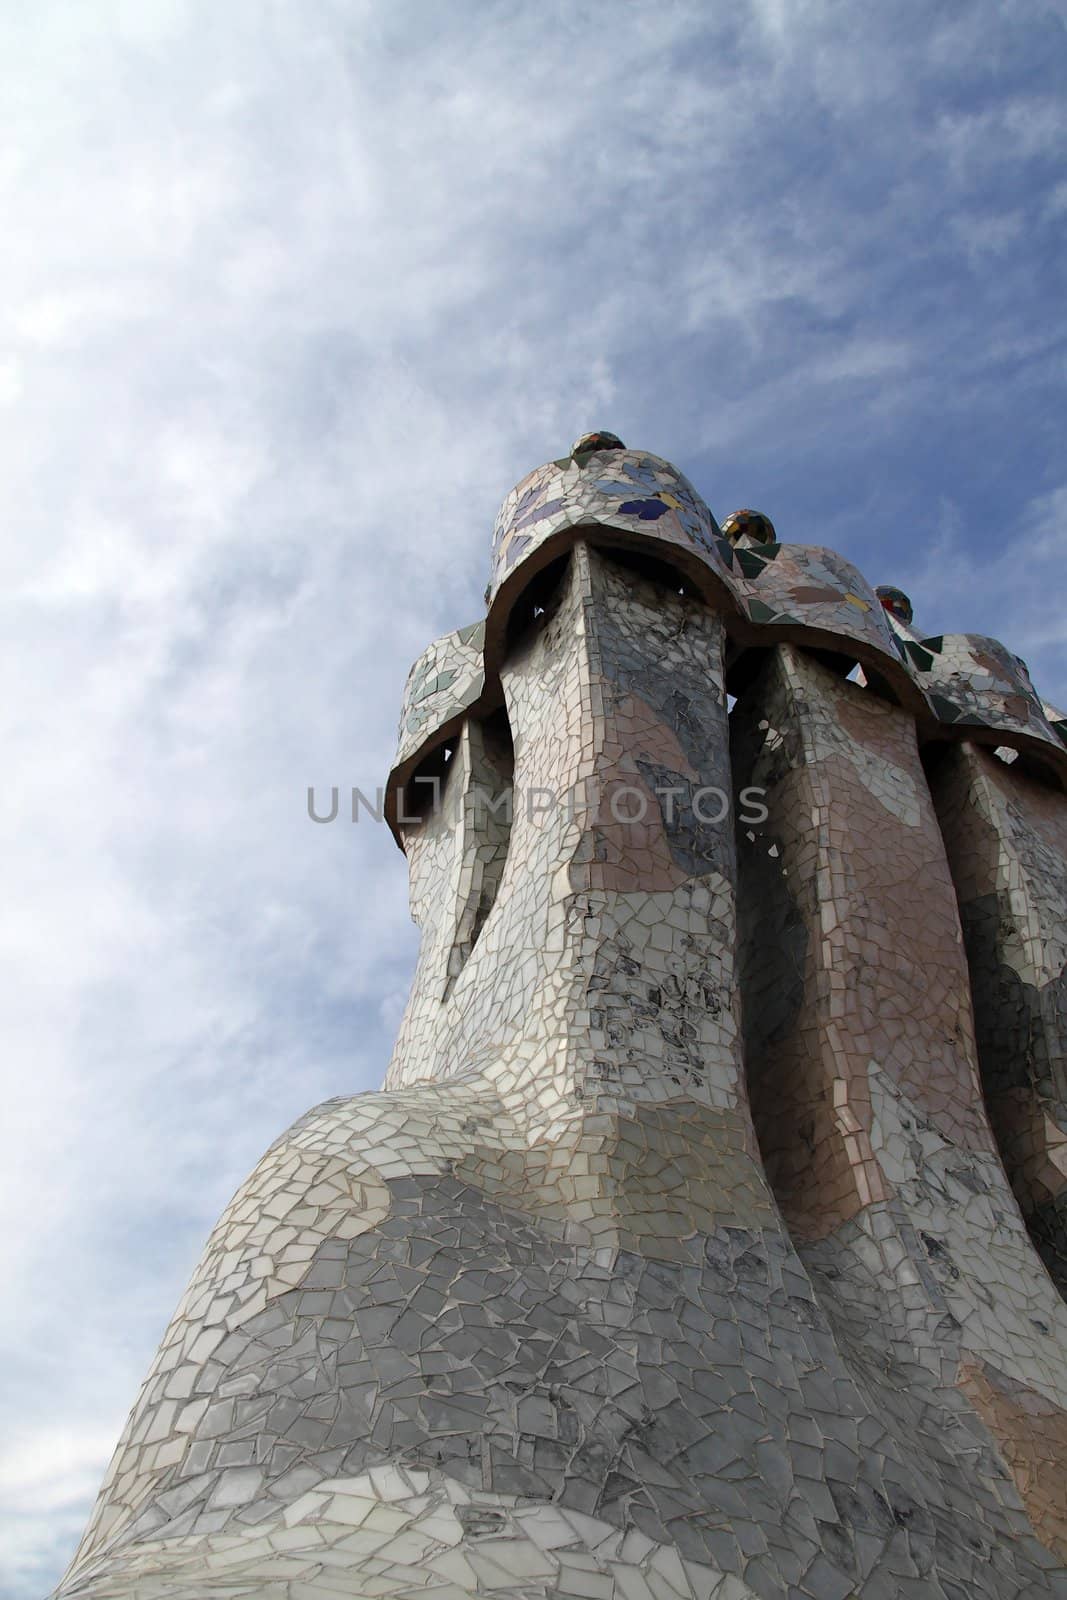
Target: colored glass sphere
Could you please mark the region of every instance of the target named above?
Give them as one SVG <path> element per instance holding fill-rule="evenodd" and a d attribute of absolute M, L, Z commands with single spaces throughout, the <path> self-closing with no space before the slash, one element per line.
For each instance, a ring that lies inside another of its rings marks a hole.
<path fill-rule="evenodd" d="M 609 431 L 601 430 L 582 435 L 572 446 L 572 455 L 601 451 L 625 449 L 623 442 L 619 437 Z"/>
<path fill-rule="evenodd" d="M 913 608 L 909 597 L 903 591 L 891 586 L 884 585 L 876 587 L 875 592 L 884 608 L 906 625 L 910 625 L 913 620 Z"/>
<path fill-rule="evenodd" d="M 721 532 L 734 546 L 743 540 L 748 543 L 765 544 L 777 543 L 777 538 L 774 526 L 770 518 L 759 512 L 750 508 L 741 508 L 730 514 L 721 525 Z"/>

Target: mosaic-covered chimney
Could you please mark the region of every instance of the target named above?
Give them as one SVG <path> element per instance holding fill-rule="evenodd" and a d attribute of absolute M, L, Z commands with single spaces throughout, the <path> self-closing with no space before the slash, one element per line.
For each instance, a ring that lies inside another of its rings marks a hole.
<path fill-rule="evenodd" d="M 408 679 L 386 815 L 406 856 L 421 943 L 415 980 L 383 1090 L 319 1105 L 271 1147 L 217 1225 L 131 1415 L 60 1597 L 339 1596 L 609 1600 L 951 1600 L 1067 1594 L 1067 992 L 1067 718 L 1037 697 L 1022 661 L 994 639 L 920 634 L 907 595 L 871 585 L 834 551 L 779 540 L 769 517 L 747 508 L 718 523 L 671 464 L 600 431 L 525 478 L 504 501 L 494 531 L 486 617 L 430 645 Z"/>

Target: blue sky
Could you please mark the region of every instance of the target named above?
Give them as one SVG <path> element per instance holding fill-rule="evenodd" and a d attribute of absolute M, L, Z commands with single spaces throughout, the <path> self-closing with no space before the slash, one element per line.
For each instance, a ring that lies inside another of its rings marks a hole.
<path fill-rule="evenodd" d="M 845 4 L 818 0 L 635 4 L 304 0 L 103 0 L 22 6 L 0 0 L 0 437 L 5 876 L 2 917 L 6 1065 L 0 1465 L 0 1596 L 41 1597 L 70 1556 L 128 1407 L 214 1219 L 269 1141 L 314 1102 L 379 1083 L 413 966 L 403 861 L 383 828 L 309 823 L 305 788 L 384 780 L 407 666 L 429 639 L 480 615 L 492 515 L 512 483 L 589 428 L 604 427 L 679 464 L 721 518 L 741 504 L 766 510 L 783 538 L 837 546 L 871 579 L 909 590 L 920 630 L 993 632 L 1026 657 L 1045 696 L 1067 704 L 1067 466 L 1063 460 L 1067 183 L 1067 7 L 1049 2 Z"/>

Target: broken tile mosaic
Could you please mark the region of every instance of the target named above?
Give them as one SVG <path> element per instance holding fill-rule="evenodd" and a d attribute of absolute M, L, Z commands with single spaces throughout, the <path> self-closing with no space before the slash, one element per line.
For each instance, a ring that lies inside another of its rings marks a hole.
<path fill-rule="evenodd" d="M 405 688 L 387 815 L 406 856 L 421 951 L 383 1090 L 326 1101 L 277 1139 L 220 1218 L 148 1373 L 58 1600 L 202 1600 L 213 1595 L 303 1600 L 340 1596 L 595 1600 L 1031 1600 L 1067 1593 L 1067 797 L 1063 715 L 1037 697 L 1024 664 L 999 642 L 970 635 L 923 638 L 899 589 L 875 588 L 836 552 L 779 540 L 768 517 L 745 509 L 722 524 L 671 464 L 599 431 L 508 494 L 494 528 L 487 617 L 429 645 Z M 409 803 L 428 774 L 448 804 Z"/>

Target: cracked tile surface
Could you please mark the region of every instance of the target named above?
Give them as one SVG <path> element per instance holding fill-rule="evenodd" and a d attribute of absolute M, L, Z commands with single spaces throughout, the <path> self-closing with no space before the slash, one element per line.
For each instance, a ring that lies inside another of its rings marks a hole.
<path fill-rule="evenodd" d="M 780 542 L 768 517 L 746 508 L 722 526 L 671 465 L 600 432 L 522 480 L 496 520 L 488 617 L 429 646 L 406 687 L 389 819 L 406 854 L 421 945 L 411 995 L 382 1091 L 318 1105 L 276 1141 L 220 1218 L 133 1409 L 60 1598 L 432 1596 L 617 1600 L 1019 1600 L 1067 1594 L 1067 1307 L 1058 1291 L 1067 1143 L 1062 1053 L 1067 821 L 1060 734 L 1017 659 L 995 641 L 921 639 L 899 590 L 878 590 L 833 552 Z"/>

